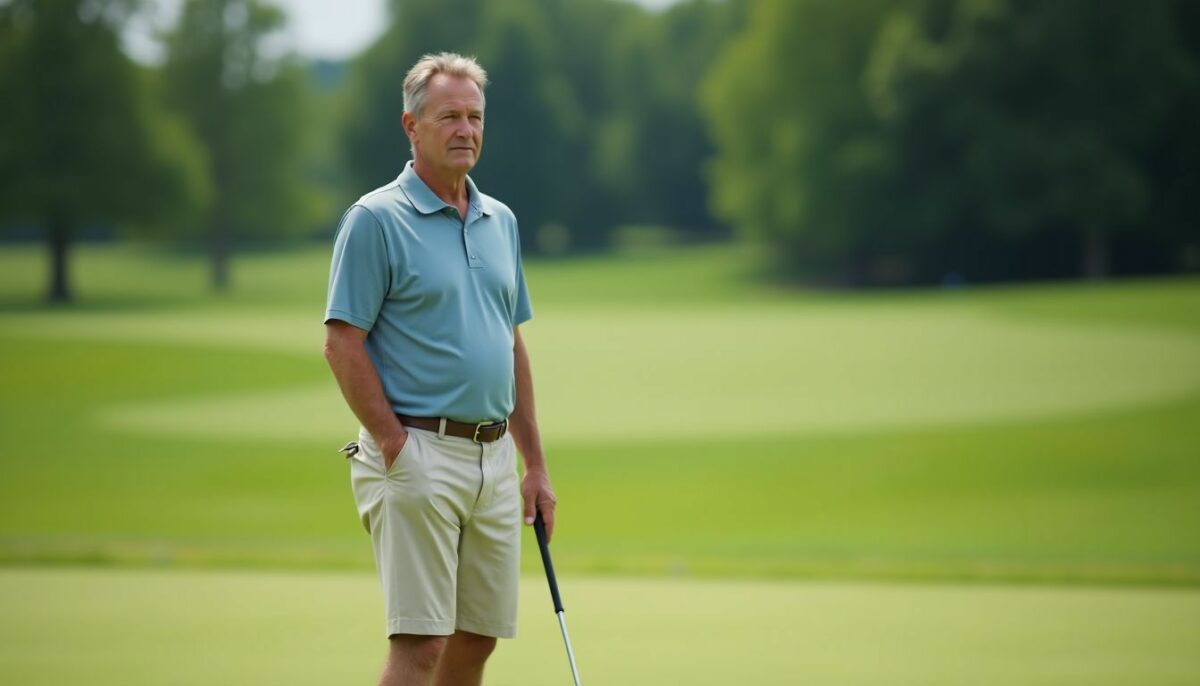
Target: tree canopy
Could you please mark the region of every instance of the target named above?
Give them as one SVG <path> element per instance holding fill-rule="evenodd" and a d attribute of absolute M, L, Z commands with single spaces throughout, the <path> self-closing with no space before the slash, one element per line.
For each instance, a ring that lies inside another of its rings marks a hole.
<path fill-rule="evenodd" d="M 1176 172 L 1184 159 L 1167 151 L 1194 148 L 1195 135 L 1178 118 L 1194 100 L 1197 54 L 1180 33 L 1182 13 L 1193 12 L 1185 2 L 1095 3 L 1079 0 L 1045 3 L 1021 0 L 913 0 L 901 3 L 764 0 L 756 5 L 748 29 L 728 46 L 708 80 L 706 106 L 720 145 L 713 178 L 714 209 L 745 232 L 777 244 L 788 267 L 854 283 L 883 283 L 936 278 L 949 270 L 980 275 L 1051 275 L 1074 271 L 1097 277 L 1111 269 L 1113 246 L 1154 243 L 1153 222 L 1197 227 L 1195 204 L 1167 210 L 1163 176 L 1195 189 L 1194 165 L 1188 180 Z"/>
<path fill-rule="evenodd" d="M 681 0 L 656 11 L 626 0 L 390 0 L 389 26 L 353 60 L 308 65 L 282 47 L 286 15 L 270 0 L 182 0 L 177 24 L 165 32 L 165 64 L 135 65 L 121 52 L 119 36 L 130 15 L 153 0 L 0 0 L 0 127 L 0 223 L 44 229 L 55 266 L 51 294 L 67 297 L 66 247 L 82 226 L 137 226 L 156 235 L 203 237 L 212 256 L 214 285 L 225 287 L 235 242 L 295 235 L 329 235 L 340 211 L 356 197 L 393 180 L 411 155 L 401 124 L 404 74 L 423 54 L 448 51 L 477 56 L 489 75 L 484 152 L 473 176 L 483 190 L 514 208 L 526 251 L 550 254 L 605 249 L 649 226 L 648 235 L 689 240 L 735 239 L 763 243 L 779 275 L 836 284 L 879 285 L 1200 270 L 1200 22 L 1200 3 L 1190 0 L 1097 3 L 1089 0 Z"/>
<path fill-rule="evenodd" d="M 167 103 L 185 119 L 207 150 L 210 160 L 210 183 L 215 190 L 214 199 L 202 224 L 211 251 L 213 284 L 219 289 L 228 286 L 229 262 L 234 238 L 299 233 L 309 228 L 316 201 L 305 186 L 300 162 L 305 106 L 303 72 L 288 54 L 272 54 L 265 40 L 282 27 L 285 17 L 279 9 L 258 0 L 187 0 L 178 25 L 166 40 L 167 60 L 162 69 Z"/>
<path fill-rule="evenodd" d="M 132 8 L 130 3 L 75 0 L 13 0 L 0 6 L 0 92 L 5 95 L 0 115 L 0 213 L 12 220 L 44 225 L 52 260 L 48 299 L 62 302 L 72 297 L 68 257 L 69 245 L 83 225 L 136 224 L 156 230 L 198 212 L 209 197 L 204 153 L 178 121 L 166 116 L 151 94 L 147 79 L 120 50 L 116 28 Z"/>

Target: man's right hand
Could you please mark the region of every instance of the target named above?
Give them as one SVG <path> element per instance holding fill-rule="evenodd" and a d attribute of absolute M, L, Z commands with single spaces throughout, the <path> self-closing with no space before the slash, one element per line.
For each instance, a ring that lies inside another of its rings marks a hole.
<path fill-rule="evenodd" d="M 403 431 L 378 442 L 379 446 L 384 462 L 385 472 L 390 470 L 392 465 L 399 456 L 409 437 L 408 431 Z"/>
<path fill-rule="evenodd" d="M 385 468 L 389 470 L 407 441 L 408 433 L 395 414 L 391 405 L 385 397 L 382 385 L 373 363 L 365 348 L 365 342 L 368 331 L 336 319 L 331 319 L 326 324 L 325 356 L 347 403 L 362 425 L 370 433 L 381 453 Z"/>

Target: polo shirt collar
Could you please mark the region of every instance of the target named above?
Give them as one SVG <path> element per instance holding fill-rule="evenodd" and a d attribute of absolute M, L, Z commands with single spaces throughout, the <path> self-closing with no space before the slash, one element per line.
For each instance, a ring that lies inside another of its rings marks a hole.
<path fill-rule="evenodd" d="M 472 210 L 486 216 L 490 216 L 493 212 L 490 204 L 490 200 L 482 195 L 477 188 L 470 176 L 466 178 L 469 191 L 469 204 Z"/>
<path fill-rule="evenodd" d="M 413 166 L 413 162 L 409 161 L 396 181 L 416 210 L 422 214 L 433 214 L 451 206 L 435 194 L 417 174 Z M 466 180 L 468 188 L 468 201 L 471 210 L 483 215 L 491 215 L 493 211 L 488 200 L 481 195 L 472 179 L 468 176 Z"/>

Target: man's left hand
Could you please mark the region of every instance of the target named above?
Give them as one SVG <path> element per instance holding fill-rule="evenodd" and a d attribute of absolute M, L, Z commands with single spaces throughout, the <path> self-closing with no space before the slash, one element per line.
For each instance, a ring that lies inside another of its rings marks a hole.
<path fill-rule="evenodd" d="M 524 503 L 524 517 L 526 525 L 532 525 L 537 511 L 541 512 L 545 525 L 548 542 L 552 537 L 555 520 L 555 510 L 557 501 L 547 473 L 542 470 L 527 471 L 523 479 L 521 490 Z"/>

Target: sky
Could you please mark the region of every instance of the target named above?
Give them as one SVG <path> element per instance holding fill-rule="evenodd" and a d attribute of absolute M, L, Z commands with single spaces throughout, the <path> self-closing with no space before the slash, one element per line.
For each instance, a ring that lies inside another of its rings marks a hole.
<path fill-rule="evenodd" d="M 273 0 L 273 4 L 283 8 L 289 17 L 284 48 L 288 46 L 308 58 L 346 59 L 358 53 L 380 35 L 386 27 L 386 0 Z M 155 63 L 162 60 L 161 48 L 152 37 L 155 27 L 169 27 L 175 23 L 182 0 L 161 0 L 154 15 L 132 23 L 124 35 L 126 48 L 132 56 L 142 62 Z M 651 8 L 660 8 L 672 4 L 678 0 L 633 0 L 644 6 Z"/>
<path fill-rule="evenodd" d="M 290 19 L 288 27 L 297 50 L 306 56 L 340 59 L 352 56 L 375 40 L 386 27 L 385 0 L 275 0 L 275 4 L 284 8 Z"/>

